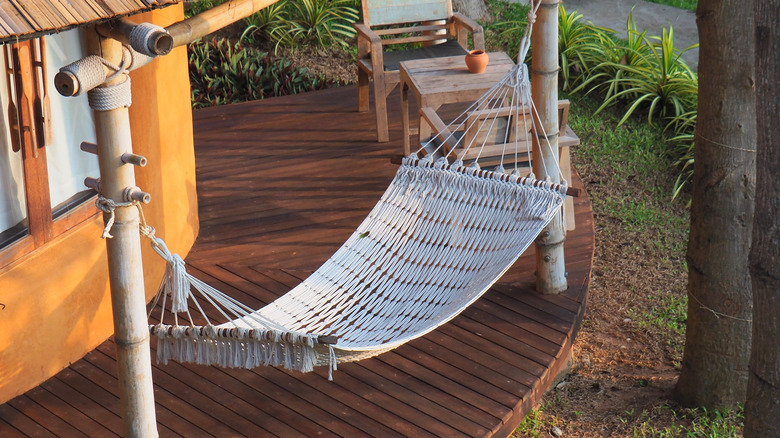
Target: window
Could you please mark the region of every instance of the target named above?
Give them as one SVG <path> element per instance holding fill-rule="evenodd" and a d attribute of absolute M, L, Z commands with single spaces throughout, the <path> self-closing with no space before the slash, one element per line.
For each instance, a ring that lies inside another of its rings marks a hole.
<path fill-rule="evenodd" d="M 83 32 L 79 30 L 72 30 L 52 36 L 3 46 L 2 68 L 5 73 L 0 79 L 0 106 L 3 116 L 0 120 L 0 267 L 45 244 L 54 238 L 97 213 L 93 200 L 95 193 L 84 188 L 83 181 L 86 176 L 97 176 L 99 172 L 96 156 L 79 151 L 81 141 L 95 142 L 95 134 L 93 116 L 85 96 L 63 98 L 56 92 L 53 83 L 53 74 L 61 67 L 85 55 Z"/>

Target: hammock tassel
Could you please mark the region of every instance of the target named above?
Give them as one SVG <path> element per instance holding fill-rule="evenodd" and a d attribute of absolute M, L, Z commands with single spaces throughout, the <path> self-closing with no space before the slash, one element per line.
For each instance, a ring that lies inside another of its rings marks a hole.
<path fill-rule="evenodd" d="M 171 311 L 176 313 L 187 312 L 187 300 L 190 294 L 191 283 L 186 272 L 185 261 L 177 254 L 173 254 L 167 261 L 167 265 L 165 277 L 165 291 L 171 298 Z"/>
<path fill-rule="evenodd" d="M 337 362 L 336 355 L 334 349 L 332 345 L 328 345 L 328 354 L 329 358 L 328 371 L 328 380 L 333 382 L 333 371 L 337 371 Z"/>
<path fill-rule="evenodd" d="M 172 359 L 181 362 L 196 363 L 200 365 L 215 365 L 226 368 L 242 368 L 251 369 L 261 365 L 270 366 L 281 366 L 287 369 L 302 372 L 312 372 L 318 360 L 318 355 L 313 338 L 309 336 L 292 335 L 289 339 L 280 338 L 277 333 L 264 330 L 239 327 L 228 328 L 209 325 L 202 327 L 190 327 L 160 324 L 150 326 L 150 333 L 157 337 L 157 362 L 165 365 Z M 331 369 L 335 370 L 335 354 L 329 345 Z"/>

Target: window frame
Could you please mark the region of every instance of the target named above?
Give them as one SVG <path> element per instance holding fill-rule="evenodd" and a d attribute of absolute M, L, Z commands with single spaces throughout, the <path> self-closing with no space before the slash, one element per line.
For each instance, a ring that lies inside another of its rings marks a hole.
<path fill-rule="evenodd" d="M 94 217 L 101 211 L 95 206 L 96 193 L 84 198 L 73 208 L 54 219 L 55 209 L 51 205 L 47 157 L 44 147 L 51 143 L 51 116 L 48 109 L 48 92 L 46 84 L 45 36 L 37 39 L 3 45 L 3 49 L 8 83 L 9 102 L 7 114 L 14 153 L 22 153 L 23 181 L 26 205 L 26 235 L 6 242 L 0 242 L 0 269 L 36 250 L 78 225 Z"/>

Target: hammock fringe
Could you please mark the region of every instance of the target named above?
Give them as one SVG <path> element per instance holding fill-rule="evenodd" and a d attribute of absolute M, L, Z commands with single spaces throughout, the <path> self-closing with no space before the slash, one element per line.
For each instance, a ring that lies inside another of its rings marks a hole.
<path fill-rule="evenodd" d="M 260 366 L 281 366 L 289 370 L 304 372 L 312 372 L 320 354 L 315 348 L 315 338 L 296 335 L 279 337 L 275 332 L 254 329 L 236 328 L 219 328 L 214 326 L 192 327 L 159 324 L 150 326 L 150 333 L 157 338 L 157 362 L 166 365 L 169 360 L 204 365 L 214 365 L 227 368 L 254 368 Z"/>

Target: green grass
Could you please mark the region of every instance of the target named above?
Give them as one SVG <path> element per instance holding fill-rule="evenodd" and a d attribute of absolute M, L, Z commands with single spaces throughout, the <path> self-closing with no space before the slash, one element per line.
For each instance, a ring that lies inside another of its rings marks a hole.
<path fill-rule="evenodd" d="M 695 11 L 697 7 L 698 0 L 647 0 L 654 3 L 662 4 L 688 10 Z"/>
<path fill-rule="evenodd" d="M 577 148 L 577 153 L 601 165 L 609 167 L 611 183 L 631 181 L 640 185 L 642 189 L 656 194 L 659 188 L 649 176 L 668 171 L 669 162 L 665 154 L 666 148 L 662 134 L 659 129 L 650 126 L 641 118 L 634 117 L 617 127 L 621 113 L 610 108 L 594 116 L 600 104 L 596 99 L 579 95 L 561 96 L 570 99 L 573 105 L 569 118 L 569 125 L 584 140 L 585 146 Z"/>
<path fill-rule="evenodd" d="M 551 436 L 550 431 L 558 422 L 558 418 L 554 416 L 543 415 L 544 405 L 536 409 L 535 409 L 528 413 L 522 423 L 517 427 L 511 437 L 523 437 L 538 438 Z"/>
<path fill-rule="evenodd" d="M 637 308 L 630 308 L 627 313 L 634 322 L 639 330 L 654 337 L 664 339 L 668 349 L 667 353 L 678 370 L 680 366 L 683 354 L 687 315 L 687 296 L 681 296 L 663 291 L 657 291 L 654 295 L 647 296 L 647 302 L 654 304 Z"/>
<path fill-rule="evenodd" d="M 518 22 L 525 23 L 529 6 L 523 3 L 511 3 L 501 0 L 487 0 L 488 13 L 494 19 L 489 22 L 483 22 L 479 23 L 483 26 L 485 37 L 485 43 L 487 51 L 505 51 L 511 59 L 516 59 L 518 54 L 519 42 L 517 36 L 523 32 L 516 31 Z"/>
<path fill-rule="evenodd" d="M 658 413 L 645 411 L 638 418 L 638 424 L 634 427 L 633 434 L 634 438 L 675 438 L 679 437 L 694 438 L 734 438 L 743 436 L 737 426 L 744 423 L 743 408 L 731 411 L 708 411 L 704 408 L 698 409 L 674 409 L 664 406 L 655 410 L 670 410 L 675 420 L 674 424 L 661 428 L 653 427 L 647 419 Z"/>

